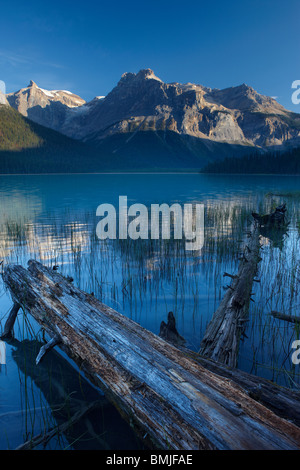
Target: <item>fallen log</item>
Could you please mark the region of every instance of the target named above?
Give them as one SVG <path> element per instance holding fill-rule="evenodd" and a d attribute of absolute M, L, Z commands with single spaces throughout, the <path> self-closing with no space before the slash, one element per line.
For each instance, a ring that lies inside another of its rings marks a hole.
<path fill-rule="evenodd" d="M 204 356 L 232 367 L 236 366 L 238 354 L 240 337 L 245 327 L 245 322 L 248 317 L 249 306 L 253 281 L 257 271 L 258 264 L 261 259 L 259 255 L 260 245 L 259 239 L 260 235 L 258 227 L 254 227 L 253 231 L 249 235 L 249 241 L 245 248 L 240 264 L 237 275 L 232 275 L 224 272 L 224 276 L 232 278 L 232 282 L 208 325 L 200 346 L 199 355 Z"/>
<path fill-rule="evenodd" d="M 134 427 L 137 432 L 156 448 L 180 450 L 205 449 L 300 449 L 300 430 L 298 426 L 280 417 L 252 398 L 240 387 L 230 380 L 212 372 L 177 348 L 100 302 L 93 296 L 79 290 L 58 273 L 46 268 L 36 261 L 30 261 L 27 270 L 21 266 L 10 265 L 5 268 L 3 278 L 12 295 L 13 300 L 37 320 L 51 337 L 60 336 L 61 346 L 106 394 L 122 414 Z"/>
<path fill-rule="evenodd" d="M 172 330 L 175 330 L 177 334 L 169 336 L 166 340 L 179 348 L 189 357 L 201 364 L 206 369 L 227 379 L 229 379 L 244 390 L 250 397 L 262 404 L 279 416 L 292 422 L 300 427 L 300 392 L 286 388 L 261 377 L 250 374 L 244 371 L 229 367 L 221 363 L 202 356 L 184 346 L 185 341 L 177 332 L 175 320 L 173 315 L 172 324 Z M 161 329 L 159 336 L 165 331 Z M 178 343 L 178 335 L 180 339 Z"/>
<path fill-rule="evenodd" d="M 222 364 L 201 356 L 196 352 L 185 350 L 186 354 L 193 359 L 201 364 L 206 369 L 233 382 L 247 393 L 249 397 L 262 404 L 277 415 L 294 423 L 300 428 L 300 393 L 294 390 L 288 389 L 262 377 L 256 376 L 235 368 L 231 368 Z"/>

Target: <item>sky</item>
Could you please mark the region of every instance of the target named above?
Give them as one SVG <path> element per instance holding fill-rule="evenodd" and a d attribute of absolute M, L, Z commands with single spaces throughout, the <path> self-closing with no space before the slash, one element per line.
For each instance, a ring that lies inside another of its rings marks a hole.
<path fill-rule="evenodd" d="M 166 82 L 190 82 L 221 89 L 245 83 L 265 95 L 276 97 L 277 101 L 288 109 L 300 113 L 300 105 L 292 104 L 292 83 L 300 78 L 300 33 L 300 0 L 217 0 L 213 1 L 143 0 L 78 1 L 54 0 L 50 2 L 9 0 L 0 4 L 0 80 L 4 81 L 8 93 L 27 86 L 32 78 L 41 88 L 70 90 L 88 101 L 96 96 L 108 94 L 125 72 L 136 72 L 144 68 L 151 68 L 159 78 Z"/>

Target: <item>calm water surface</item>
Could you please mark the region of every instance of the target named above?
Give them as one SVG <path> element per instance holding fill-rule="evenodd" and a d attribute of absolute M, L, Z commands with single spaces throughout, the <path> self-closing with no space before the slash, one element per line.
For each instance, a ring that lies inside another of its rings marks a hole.
<path fill-rule="evenodd" d="M 300 177 L 272 176 L 154 175 L 143 175 L 82 175 L 0 176 L 0 252 L 1 270 L 8 263 L 26 264 L 33 257 L 48 266 L 59 265 L 59 272 L 74 277 L 74 284 L 88 292 L 92 292 L 102 301 L 158 335 L 161 320 L 166 320 L 169 310 L 174 312 L 180 334 L 186 338 L 187 346 L 197 352 L 206 327 L 228 286 L 228 278 L 223 277 L 223 272 L 233 273 L 237 270 L 241 244 L 251 223 L 251 211 L 268 213 L 276 204 L 287 202 L 289 225 L 287 230 L 276 234 L 262 233 L 262 258 L 258 274 L 260 282 L 254 284 L 249 319 L 241 344 L 238 367 L 244 370 L 292 388 L 299 388 L 299 367 L 291 362 L 292 342 L 300 336 L 297 326 L 270 317 L 271 309 L 291 314 L 299 314 L 300 248 Z M 46 449 L 138 449 L 144 446 L 100 392 L 89 383 L 66 356 L 58 350 L 50 353 L 39 366 L 35 367 L 35 358 L 43 340 L 41 329 L 31 318 L 19 313 L 13 339 L 0 345 L 0 449 L 16 448 L 25 441 L 62 423 L 92 400 L 100 400 L 100 406 L 74 426 L 69 433 L 55 437 L 45 444 Z M 99 204 L 108 203 L 118 206 L 118 197 L 127 195 L 129 205 L 136 202 L 149 206 L 153 203 L 203 203 L 205 207 L 205 241 L 203 249 L 197 252 L 185 251 L 183 240 L 158 241 L 145 240 L 101 241 L 96 238 L 96 210 Z M 0 279 L 0 326 L 2 330 L 12 302 Z"/>

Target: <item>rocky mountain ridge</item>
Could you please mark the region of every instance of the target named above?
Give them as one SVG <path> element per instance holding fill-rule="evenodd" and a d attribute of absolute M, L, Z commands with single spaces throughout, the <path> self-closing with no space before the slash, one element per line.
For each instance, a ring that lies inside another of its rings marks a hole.
<path fill-rule="evenodd" d="M 150 69 L 144 69 L 137 73 L 124 73 L 118 83 L 106 97 L 97 97 L 88 103 L 84 100 L 68 91 L 49 91 L 39 88 L 34 82 L 30 82 L 29 86 L 15 93 L 8 94 L 7 99 L 10 105 L 35 122 L 59 131 L 67 136 L 99 146 L 108 141 L 113 142 L 112 137 L 122 136 L 122 148 L 142 132 L 158 133 L 162 136 L 169 132 L 199 140 L 214 151 L 214 143 L 223 143 L 239 146 L 262 149 L 276 148 L 287 145 L 296 145 L 300 143 L 300 115 L 288 111 L 274 99 L 260 94 L 246 84 L 221 90 L 210 88 L 195 84 L 165 83 Z M 112 145 L 111 151 L 118 152 L 120 147 Z"/>
<path fill-rule="evenodd" d="M 24 116 L 37 123 L 55 130 L 59 130 L 67 118 L 69 109 L 81 107 L 86 103 L 82 98 L 66 90 L 46 90 L 39 87 L 35 82 L 31 80 L 28 86 L 14 93 L 10 93 L 6 95 L 7 100 L 10 105 Z"/>

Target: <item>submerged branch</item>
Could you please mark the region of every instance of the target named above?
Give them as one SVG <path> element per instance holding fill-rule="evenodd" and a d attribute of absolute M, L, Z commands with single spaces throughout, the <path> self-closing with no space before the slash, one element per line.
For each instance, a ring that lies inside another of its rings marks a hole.
<path fill-rule="evenodd" d="M 101 405 L 102 406 L 101 402 L 96 401 L 88 404 L 81 410 L 77 411 L 69 420 L 59 425 L 52 428 L 46 433 L 42 433 L 28 440 L 14 450 L 30 450 L 40 445 L 46 445 L 48 441 L 52 439 L 55 435 L 60 434 L 65 432 L 76 423 L 84 416 L 89 412 L 97 407 Z"/>
<path fill-rule="evenodd" d="M 275 318 L 282 320 L 284 320 L 293 323 L 300 323 L 300 317 L 290 315 L 286 314 L 276 311 L 271 311 L 271 315 Z"/>

